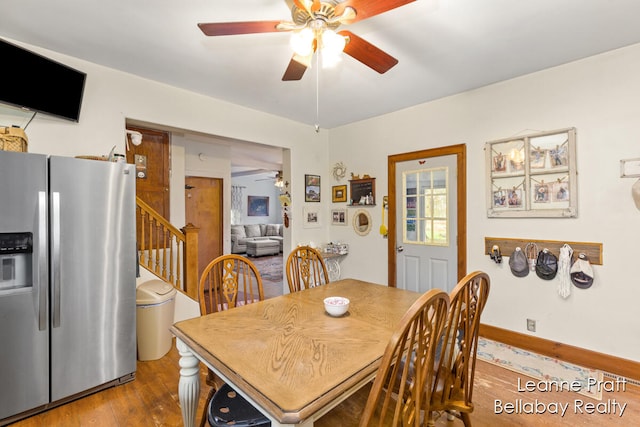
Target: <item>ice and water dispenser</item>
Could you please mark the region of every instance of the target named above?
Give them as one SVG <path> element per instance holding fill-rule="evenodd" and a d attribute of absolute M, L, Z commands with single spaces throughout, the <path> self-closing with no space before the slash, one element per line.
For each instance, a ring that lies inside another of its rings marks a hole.
<path fill-rule="evenodd" d="M 33 235 L 29 232 L 19 232 L 17 233 L 0 233 L 0 291 L 6 290 L 23 288 L 32 286 L 32 279 L 31 270 L 33 250 Z"/>

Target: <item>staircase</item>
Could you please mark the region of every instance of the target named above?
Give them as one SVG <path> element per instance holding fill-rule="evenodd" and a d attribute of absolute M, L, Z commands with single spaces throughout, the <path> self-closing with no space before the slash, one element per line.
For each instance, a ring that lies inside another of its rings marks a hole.
<path fill-rule="evenodd" d="M 146 269 L 184 293 L 194 300 L 198 301 L 198 228 L 189 223 L 181 229 L 176 228 L 140 198 L 136 196 L 136 222 L 139 264 Z"/>

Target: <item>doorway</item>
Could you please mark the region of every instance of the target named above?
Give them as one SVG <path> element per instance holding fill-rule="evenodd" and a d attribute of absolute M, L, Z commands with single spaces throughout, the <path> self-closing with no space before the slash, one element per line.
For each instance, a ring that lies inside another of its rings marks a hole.
<path fill-rule="evenodd" d="M 169 132 L 127 125 L 126 129 L 131 131 L 138 132 L 142 135 L 142 144 L 134 145 L 128 135 L 126 155 L 127 163 L 136 164 L 136 195 L 167 220 L 170 220 L 170 186 L 169 182 L 170 168 L 169 152 L 170 140 Z"/>
<path fill-rule="evenodd" d="M 439 284 L 439 288 L 451 287 L 466 274 L 466 144 L 450 146 L 393 155 L 388 156 L 388 191 L 389 197 L 388 210 L 388 286 L 405 288 L 415 286 L 411 284 L 422 281 L 427 283 L 423 286 L 432 286 L 425 277 L 435 280 L 444 280 L 454 283 Z M 406 230 L 421 231 L 421 236 L 431 239 L 435 235 L 426 231 L 426 224 L 438 223 L 441 218 L 437 216 L 420 216 L 419 212 L 409 212 L 409 220 L 402 208 L 415 202 L 418 210 L 417 198 L 413 198 L 406 194 L 407 184 L 397 177 L 402 175 L 402 171 L 416 172 L 429 170 L 431 187 L 422 191 L 423 195 L 441 191 L 438 175 L 432 172 L 446 167 L 451 172 L 448 176 L 449 196 L 446 209 L 455 213 L 453 226 L 449 228 L 451 235 L 447 236 L 447 244 L 424 245 L 424 238 L 412 240 L 412 235 L 407 238 Z M 432 271 L 420 261 L 415 261 L 415 251 L 410 259 L 403 259 L 404 248 L 409 246 L 424 258 L 433 257 L 433 254 L 423 254 L 419 252 L 433 250 L 434 246 L 446 246 L 454 249 L 453 252 L 442 252 L 434 256 L 441 257 L 441 265 L 453 263 L 453 278 L 441 278 L 446 274 L 443 267 L 440 273 Z M 407 276 L 397 265 L 401 262 L 410 266 L 411 275 Z M 412 224 L 411 215 L 416 215 Z M 399 281 L 399 272 L 404 274 Z"/>

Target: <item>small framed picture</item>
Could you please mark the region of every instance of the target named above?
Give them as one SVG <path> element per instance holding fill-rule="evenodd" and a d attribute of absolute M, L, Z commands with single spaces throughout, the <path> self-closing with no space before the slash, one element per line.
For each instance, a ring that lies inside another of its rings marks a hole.
<path fill-rule="evenodd" d="M 318 208 L 314 207 L 305 206 L 303 209 L 303 228 L 317 228 L 321 226 L 320 220 L 320 216 Z"/>
<path fill-rule="evenodd" d="M 552 202 L 569 202 L 570 200 L 569 186 L 568 182 L 558 181 L 553 183 L 552 188 L 551 196 Z"/>
<path fill-rule="evenodd" d="M 492 160 L 493 166 L 493 172 L 506 172 L 507 161 L 506 156 L 502 153 L 500 152 L 493 156 L 493 162 Z"/>
<path fill-rule="evenodd" d="M 309 175 L 305 174 L 305 202 L 320 202 L 321 189 L 320 182 L 320 175 Z"/>
<path fill-rule="evenodd" d="M 549 151 L 551 164 L 551 167 L 566 167 L 568 164 L 568 159 L 567 146 L 564 144 L 558 145 L 554 148 Z"/>
<path fill-rule="evenodd" d="M 538 147 L 532 147 L 530 154 L 530 167 L 536 169 L 545 168 L 545 163 L 547 152 L 547 150 L 544 150 Z"/>
<path fill-rule="evenodd" d="M 332 219 L 332 225 L 337 225 L 346 226 L 348 223 L 348 214 L 346 209 L 335 209 L 331 211 Z"/>
<path fill-rule="evenodd" d="M 550 202 L 549 185 L 543 182 L 536 183 L 533 187 L 533 203 L 546 203 Z"/>
<path fill-rule="evenodd" d="M 340 185 L 336 186 L 332 186 L 332 201 L 333 203 L 342 202 L 346 202 L 347 200 L 347 186 L 345 185 Z"/>
<path fill-rule="evenodd" d="M 508 191 L 508 207 L 511 208 L 521 208 L 523 203 L 523 193 L 521 189 L 518 189 L 514 187 L 514 188 Z"/>
<path fill-rule="evenodd" d="M 512 150 L 509 157 L 509 171 L 512 173 L 522 172 L 524 169 L 524 162 L 525 158 L 524 153 L 524 147 L 516 150 Z"/>
<path fill-rule="evenodd" d="M 493 192 L 493 207 L 496 208 L 503 208 L 507 206 L 507 191 L 502 189 L 500 189 Z"/>

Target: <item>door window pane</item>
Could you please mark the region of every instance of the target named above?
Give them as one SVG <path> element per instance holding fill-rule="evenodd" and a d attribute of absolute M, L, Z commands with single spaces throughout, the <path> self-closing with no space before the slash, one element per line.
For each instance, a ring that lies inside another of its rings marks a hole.
<path fill-rule="evenodd" d="M 403 172 L 403 207 L 402 211 L 403 231 L 403 243 L 445 246 L 449 246 L 448 231 L 448 167 L 443 167 Z"/>

